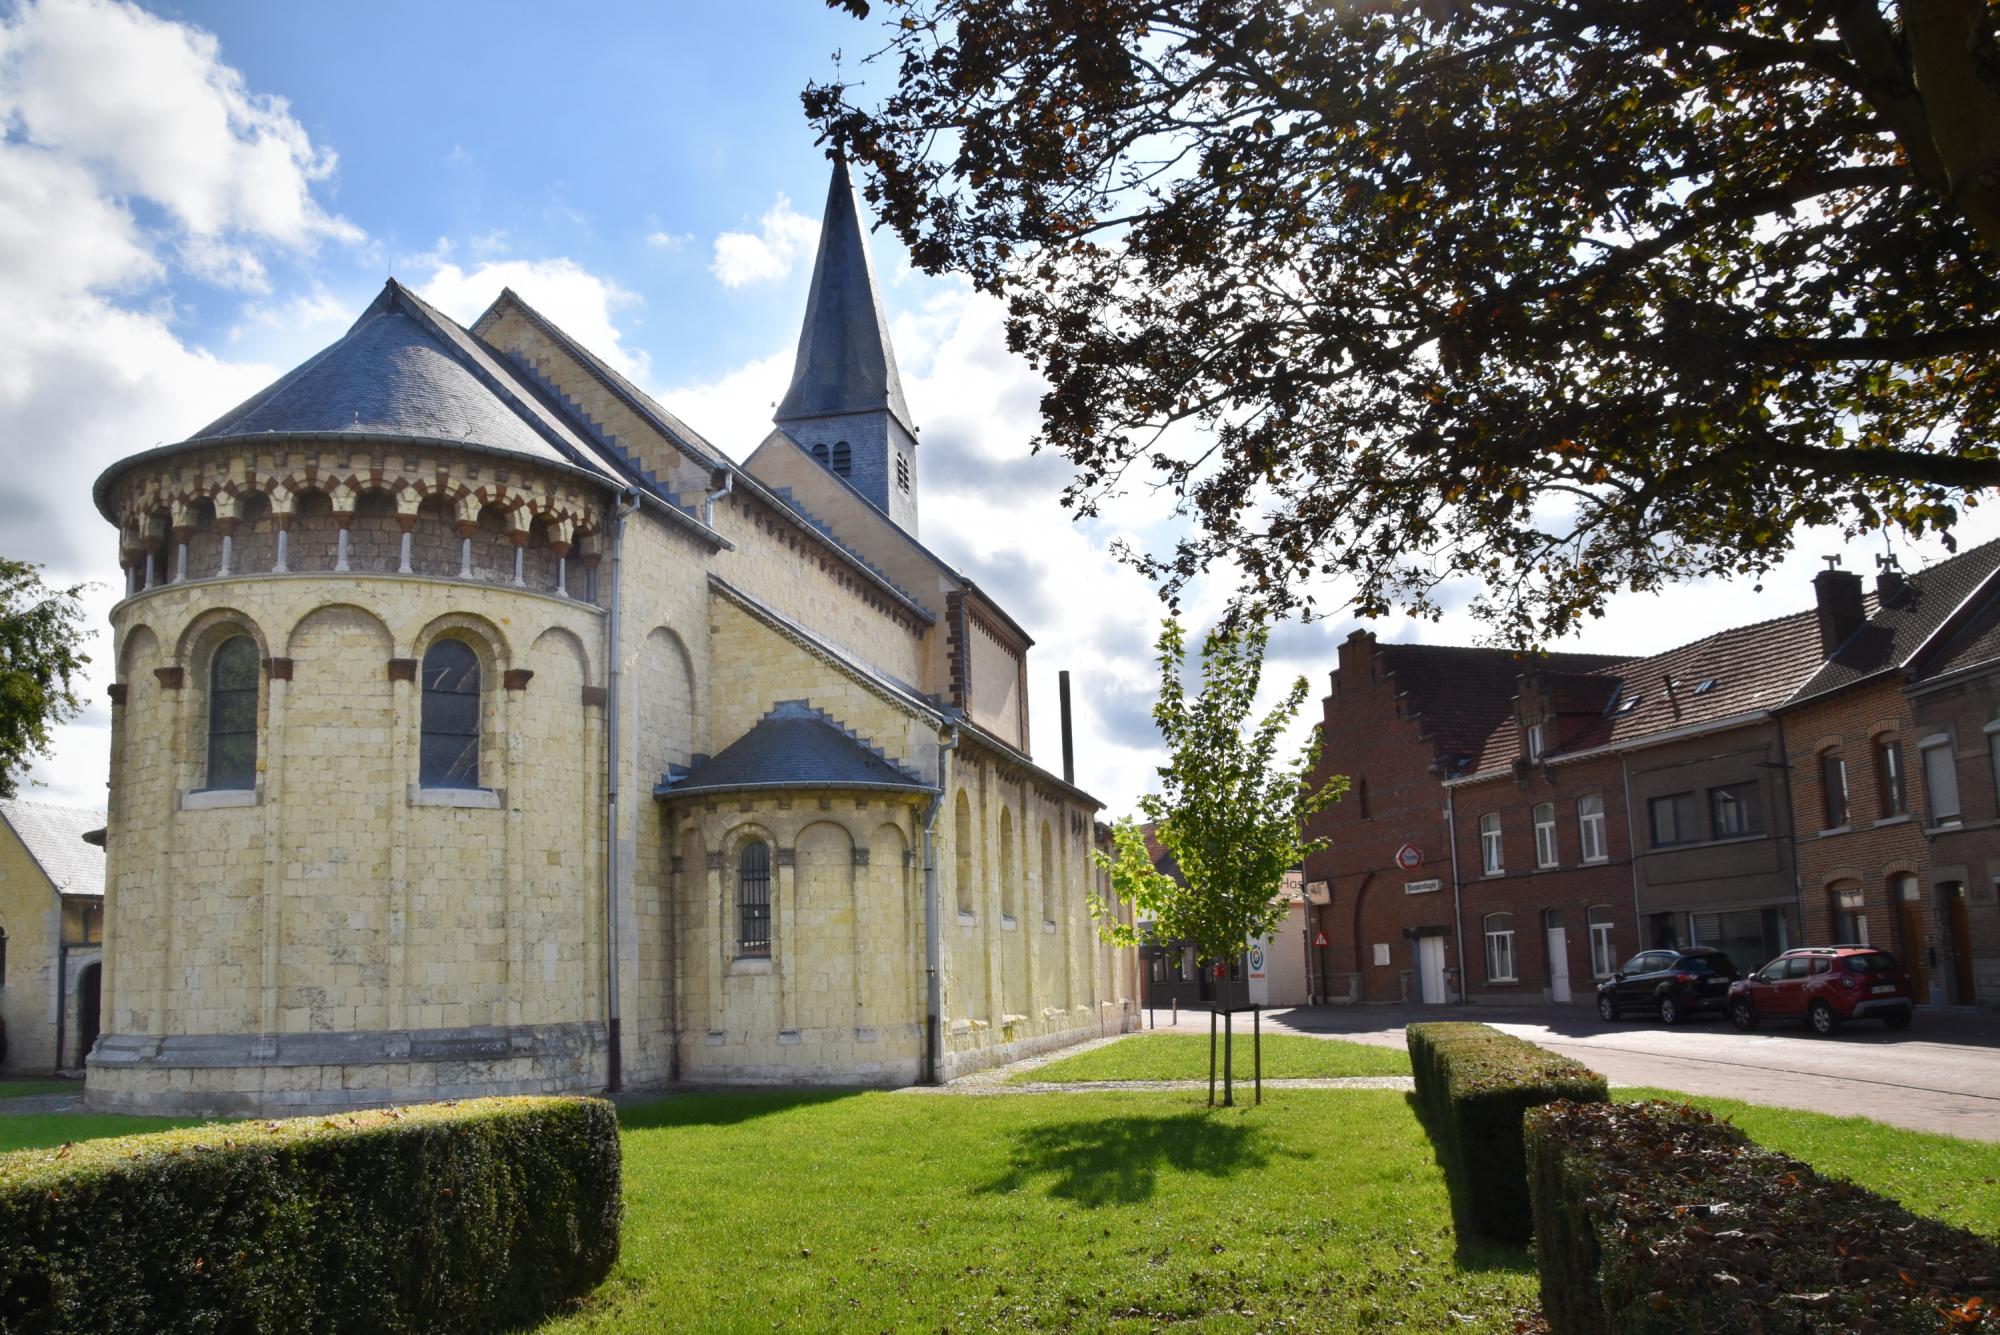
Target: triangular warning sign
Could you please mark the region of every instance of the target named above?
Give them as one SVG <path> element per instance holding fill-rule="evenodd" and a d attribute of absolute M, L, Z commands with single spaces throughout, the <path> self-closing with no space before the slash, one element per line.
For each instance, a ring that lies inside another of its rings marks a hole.
<path fill-rule="evenodd" d="M 1315 935 L 1313 943 L 1315 947 L 1325 947 L 1329 944 L 1328 939 L 1324 931 L 1320 929 Z"/>

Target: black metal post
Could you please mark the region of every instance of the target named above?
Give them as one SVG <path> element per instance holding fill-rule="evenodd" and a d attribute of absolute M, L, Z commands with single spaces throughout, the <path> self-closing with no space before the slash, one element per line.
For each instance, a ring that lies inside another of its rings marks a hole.
<path fill-rule="evenodd" d="M 1255 1092 L 1255 1103 L 1261 1107 L 1261 1007 L 1253 1007 L 1253 1040 Z"/>
<path fill-rule="evenodd" d="M 1232 1043 L 1233 1037 L 1233 1012 L 1224 1012 L 1223 1064 L 1223 1103 L 1225 1107 L 1233 1106 Z"/>
<path fill-rule="evenodd" d="M 1214 1106 L 1216 1063 L 1216 1021 L 1215 1012 L 1211 1009 L 1210 1057 L 1208 1091 L 1208 1106 Z"/>

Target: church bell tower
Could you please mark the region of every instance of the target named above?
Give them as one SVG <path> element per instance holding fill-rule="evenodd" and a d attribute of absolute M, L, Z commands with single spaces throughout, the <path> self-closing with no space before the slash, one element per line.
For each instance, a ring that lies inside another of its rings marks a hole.
<path fill-rule="evenodd" d="M 842 477 L 901 528 L 915 536 L 918 526 L 916 432 L 903 392 L 859 217 L 858 203 L 844 156 L 835 156 L 806 310 L 791 381 L 773 420 L 826 468 Z"/>

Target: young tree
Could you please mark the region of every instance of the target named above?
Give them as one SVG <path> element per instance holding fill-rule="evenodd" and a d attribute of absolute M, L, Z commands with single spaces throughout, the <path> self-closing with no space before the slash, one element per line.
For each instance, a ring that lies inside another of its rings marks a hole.
<path fill-rule="evenodd" d="M 80 604 L 81 586 L 53 590 L 42 583 L 39 566 L 0 558 L 0 797 L 14 797 L 18 780 L 32 758 L 49 754 L 50 728 L 75 716 L 82 707 L 72 688 L 89 659 L 79 651 L 87 635 Z"/>
<path fill-rule="evenodd" d="M 1260 722 L 1245 730 L 1261 677 L 1268 632 L 1260 626 L 1210 634 L 1202 644 L 1202 690 L 1190 699 L 1182 682 L 1186 635 L 1177 621 L 1168 619 L 1157 642 L 1162 686 L 1152 713 L 1170 755 L 1160 770 L 1161 792 L 1141 797 L 1139 807 L 1177 866 L 1178 879 L 1155 868 L 1140 830 L 1129 818 L 1115 825 L 1113 852 L 1093 851 L 1098 866 L 1109 875 L 1115 896 L 1132 906 L 1131 922 L 1121 921 L 1110 905 L 1093 894 L 1091 908 L 1103 939 L 1128 948 L 1142 943 L 1138 922 L 1150 923 L 1150 939 L 1191 942 L 1203 964 L 1233 959 L 1253 937 L 1269 935 L 1286 911 L 1277 898 L 1285 872 L 1324 844 L 1304 837 L 1309 819 L 1345 791 L 1347 779 L 1336 776 L 1315 789 L 1309 779 L 1318 756 L 1317 734 L 1291 765 L 1279 760 L 1276 748 L 1307 696 L 1307 679 L 1299 676 L 1283 700 Z"/>
<path fill-rule="evenodd" d="M 1010 341 L 1048 376 L 1039 441 L 1075 464 L 1067 502 L 1086 514 L 1123 481 L 1163 481 L 1198 524 L 1172 548 L 1133 556 L 1172 595 L 1217 560 L 1244 572 L 1238 604 L 1311 610 L 1316 579 L 1351 576 L 1360 614 L 1437 613 L 1440 581 L 1467 575 L 1487 582 L 1486 611 L 1517 639 L 1560 636 L 1620 589 L 1770 568 L 1805 525 L 1915 534 L 1948 529 L 2000 476 L 2000 6 L 1977 0 L 1443 0 L 1331 4 L 1308 0 L 888 0 L 887 93 L 860 106 L 842 84 L 809 87 L 806 110 L 827 137 L 873 169 L 868 195 L 927 272 L 959 271 L 1008 300 Z M 867 0 L 827 0 L 864 16 Z"/>

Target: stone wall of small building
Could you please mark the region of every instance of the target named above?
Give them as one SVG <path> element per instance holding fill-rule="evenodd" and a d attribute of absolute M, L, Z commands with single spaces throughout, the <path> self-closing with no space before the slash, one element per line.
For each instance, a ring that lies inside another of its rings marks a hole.
<path fill-rule="evenodd" d="M 56 1068 L 56 946 L 62 918 L 57 896 L 45 873 L 9 827 L 0 821 L 0 931 L 5 933 L 5 972 L 0 978 L 0 1023 L 5 1025 L 6 1051 L 0 1070 L 10 1075 L 47 1075 Z"/>

